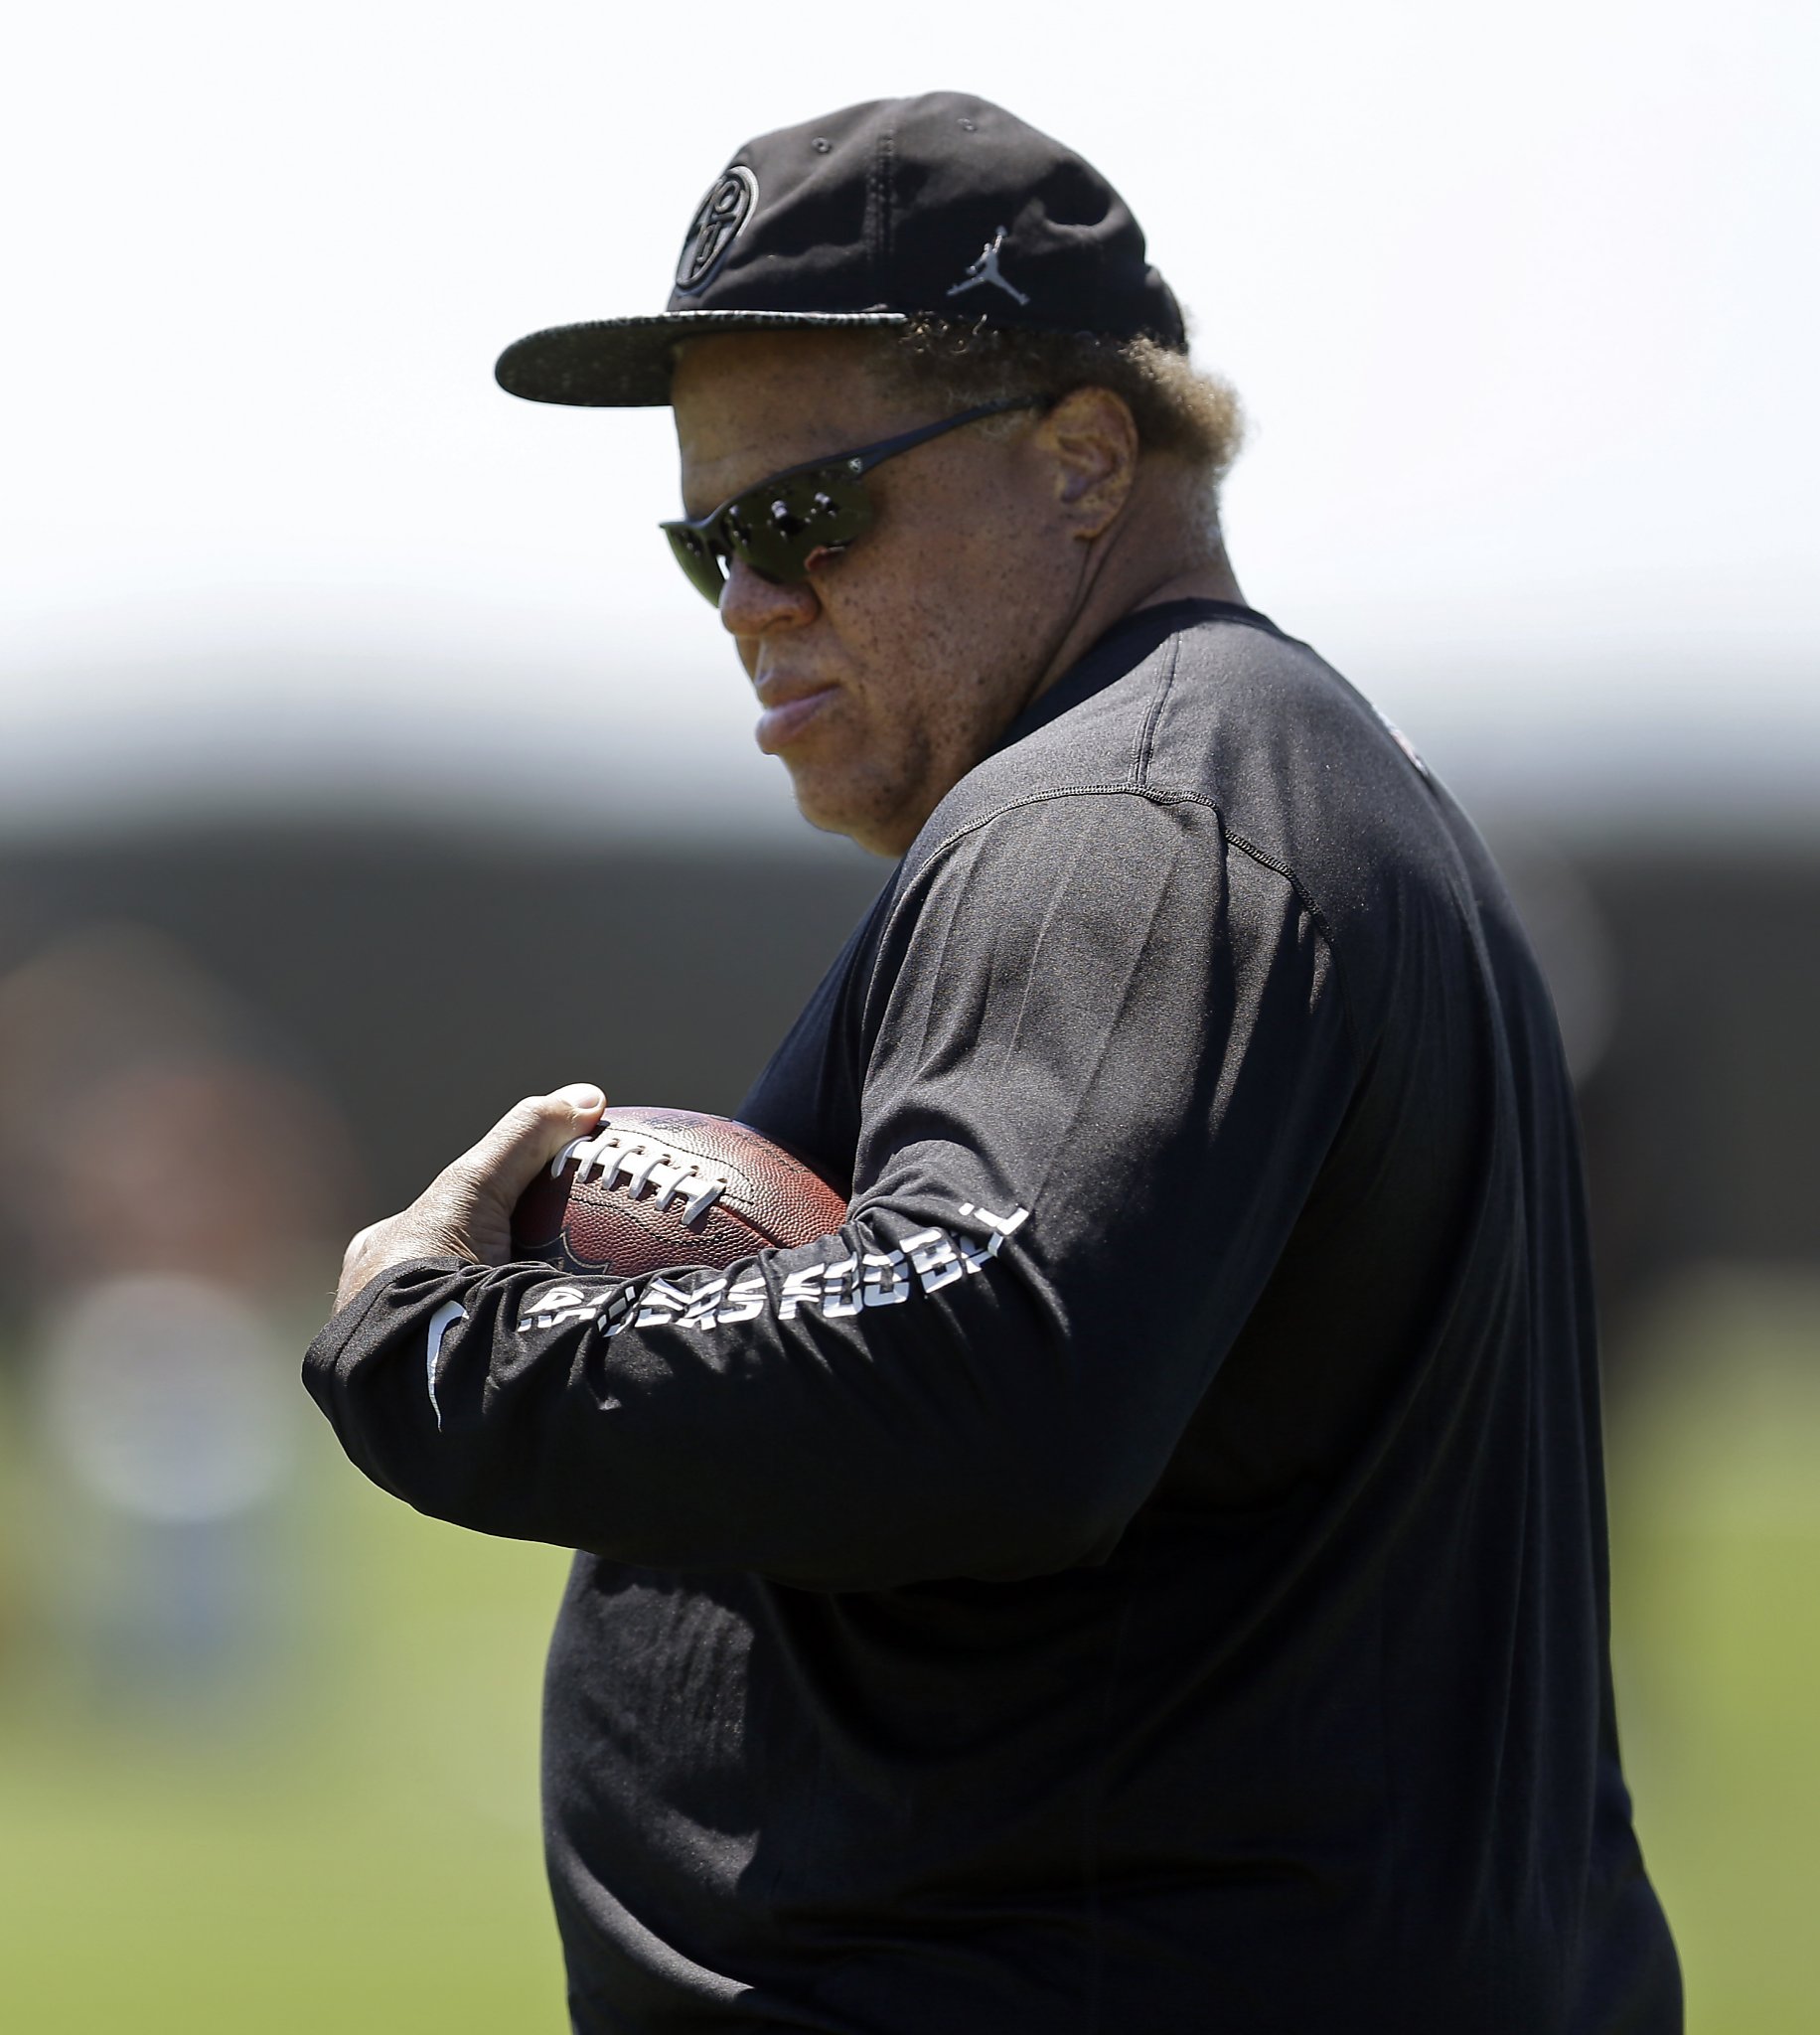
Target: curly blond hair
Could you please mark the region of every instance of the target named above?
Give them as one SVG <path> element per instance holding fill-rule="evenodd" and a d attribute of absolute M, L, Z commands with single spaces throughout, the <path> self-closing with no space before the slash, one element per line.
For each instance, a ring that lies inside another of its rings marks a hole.
<path fill-rule="evenodd" d="M 949 321 L 921 314 L 883 336 L 877 359 L 882 373 L 894 385 L 928 398 L 932 406 L 959 409 L 1008 396 L 1038 392 L 1054 399 L 1080 387 L 1103 387 L 1118 394 L 1131 408 L 1141 446 L 1184 459 L 1208 485 L 1216 487 L 1243 445 L 1244 419 L 1237 393 L 1223 379 L 1195 368 L 1187 357 L 1146 338 L 1125 339 L 1090 333 L 1052 332 Z"/>

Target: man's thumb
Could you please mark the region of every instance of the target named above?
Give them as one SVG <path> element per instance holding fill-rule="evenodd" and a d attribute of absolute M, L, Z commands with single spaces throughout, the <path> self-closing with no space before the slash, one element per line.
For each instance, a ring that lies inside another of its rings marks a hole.
<path fill-rule="evenodd" d="M 607 1103 L 603 1091 L 594 1084 L 575 1082 L 545 1095 L 527 1097 L 506 1114 L 480 1142 L 455 1163 L 451 1171 L 465 1176 L 481 1193 L 494 1196 L 502 1207 L 511 1208 L 540 1170 L 554 1160 L 565 1146 L 591 1129 Z"/>
<path fill-rule="evenodd" d="M 591 1123 L 606 1106 L 606 1096 L 598 1086 L 588 1083 L 573 1083 L 554 1091 L 547 1100 L 565 1102 Z"/>

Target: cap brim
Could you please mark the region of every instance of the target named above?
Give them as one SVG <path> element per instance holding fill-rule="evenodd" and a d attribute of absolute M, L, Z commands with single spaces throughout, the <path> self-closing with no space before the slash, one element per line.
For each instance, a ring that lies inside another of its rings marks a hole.
<path fill-rule="evenodd" d="M 496 380 L 507 391 L 530 400 L 586 406 L 660 406 L 669 403 L 674 348 L 681 339 L 725 331 L 862 328 L 904 324 L 907 315 L 899 312 L 812 313 L 704 310 L 667 313 L 570 324 L 533 333 L 510 345 L 496 363 Z"/>

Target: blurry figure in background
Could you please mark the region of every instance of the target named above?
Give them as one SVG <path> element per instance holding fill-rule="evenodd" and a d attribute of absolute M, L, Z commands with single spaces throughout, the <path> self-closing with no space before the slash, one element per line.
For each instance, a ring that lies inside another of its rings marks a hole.
<path fill-rule="evenodd" d="M 277 1067 L 271 1046 L 228 995 L 168 944 L 135 928 L 91 929 L 41 952 L 0 983 L 0 1193 L 23 1335 L 32 1436 L 63 1486 L 50 1537 L 28 1552 L 67 1667 L 104 1704 L 214 1724 L 267 1654 L 287 1592 L 274 1586 L 276 1508 L 292 1459 L 294 1432 L 284 1373 L 285 1318 L 318 1281 L 349 1172 L 339 1125 L 314 1093 Z"/>
<path fill-rule="evenodd" d="M 75 1289 L 68 1302 L 48 1309 L 39 1349 L 42 1432 L 105 1526 L 63 1547 L 59 1593 L 102 1698 L 168 1695 L 173 1714 L 190 1714 L 197 1696 L 234 1691 L 260 1647 L 271 1549 L 261 1528 L 290 1464 L 292 1428 L 273 1392 L 273 1333 L 259 1309 L 222 1286 L 189 1276 L 166 1274 L 107 1279 Z"/>

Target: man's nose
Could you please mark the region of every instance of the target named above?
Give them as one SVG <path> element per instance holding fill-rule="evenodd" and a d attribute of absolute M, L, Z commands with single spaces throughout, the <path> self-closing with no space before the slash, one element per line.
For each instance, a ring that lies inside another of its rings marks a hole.
<path fill-rule="evenodd" d="M 765 578 L 743 559 L 734 556 L 717 605 L 722 625 L 729 633 L 741 637 L 762 635 L 774 629 L 802 626 L 814 618 L 820 607 L 813 589 L 807 582 L 783 583 Z"/>

